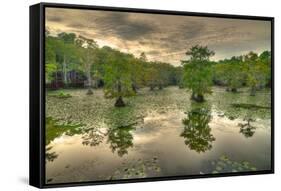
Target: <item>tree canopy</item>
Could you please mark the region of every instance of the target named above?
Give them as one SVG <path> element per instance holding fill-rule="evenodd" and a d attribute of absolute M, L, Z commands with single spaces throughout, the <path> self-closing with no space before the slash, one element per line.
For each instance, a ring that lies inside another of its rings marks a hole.
<path fill-rule="evenodd" d="M 209 50 L 207 46 L 200 46 L 196 45 L 196 46 L 191 47 L 189 51 L 186 52 L 186 55 L 190 57 L 189 58 L 188 60 L 183 60 L 182 62 L 184 69 L 183 80 L 184 86 L 191 90 L 192 92 L 192 99 L 197 101 L 200 102 L 204 101 L 204 94 L 208 93 L 212 93 L 210 88 L 212 84 L 212 74 L 210 58 L 212 56 L 215 54 L 213 51 Z"/>
<path fill-rule="evenodd" d="M 249 87 L 251 95 L 255 95 L 256 91 L 265 87 L 270 87 L 271 77 L 271 51 L 264 51 L 259 55 L 253 52 L 244 55 L 236 56 L 217 61 L 210 60 L 216 54 L 206 46 L 196 45 L 191 47 L 185 54 L 187 59 L 181 61 L 181 66 L 175 66 L 169 63 L 157 61 L 150 61 L 144 52 L 137 56 L 106 46 L 99 47 L 94 39 L 87 38 L 83 36 L 78 36 L 73 33 L 60 33 L 54 37 L 46 30 L 45 57 L 45 61 L 46 81 L 47 87 L 72 87 L 74 82 L 80 83 L 74 87 L 85 87 L 88 89 L 87 94 L 93 94 L 92 89 L 102 87 L 104 90 L 104 97 L 111 99 L 116 99 L 115 106 L 126 106 L 123 98 L 137 95 L 140 88 L 148 87 L 152 91 L 158 91 L 170 85 L 175 85 L 181 88 L 186 88 L 192 92 L 191 97 L 194 101 L 201 102 L 205 100 L 205 95 L 210 93 L 213 85 L 225 86 L 228 91 L 234 92 L 238 92 L 241 87 Z"/>

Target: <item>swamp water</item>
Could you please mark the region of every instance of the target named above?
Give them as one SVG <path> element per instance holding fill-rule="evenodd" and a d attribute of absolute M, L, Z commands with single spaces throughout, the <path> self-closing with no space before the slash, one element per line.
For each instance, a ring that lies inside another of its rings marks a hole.
<path fill-rule="evenodd" d="M 270 169 L 271 161 L 271 100 L 270 90 L 261 91 L 255 96 L 249 96 L 248 91 L 242 90 L 238 93 L 227 92 L 222 88 L 215 87 L 212 94 L 205 97 L 207 101 L 201 104 L 195 103 L 190 100 L 190 93 L 177 87 L 169 87 L 159 91 L 151 91 L 142 88 L 137 96 L 124 99 L 127 104 L 125 108 L 114 108 L 114 100 L 104 99 L 102 90 L 94 90 L 94 95 L 86 95 L 86 90 L 63 90 L 72 96 L 57 97 L 57 92 L 50 91 L 46 95 L 46 183 L 50 184 L 55 183 L 119 179 L 127 179 L 151 177 L 159 177 L 184 175 L 266 170 Z"/>

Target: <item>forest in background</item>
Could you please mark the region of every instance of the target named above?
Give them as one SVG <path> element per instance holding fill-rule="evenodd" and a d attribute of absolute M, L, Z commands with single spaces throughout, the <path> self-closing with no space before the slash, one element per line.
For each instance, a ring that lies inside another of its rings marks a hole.
<path fill-rule="evenodd" d="M 179 88 L 186 88 L 192 92 L 191 99 L 200 102 L 204 101 L 204 95 L 212 93 L 212 85 L 224 86 L 226 90 L 234 93 L 239 92 L 239 88 L 248 87 L 250 95 L 254 96 L 257 91 L 267 87 L 271 87 L 271 51 L 265 51 L 260 54 L 252 52 L 239 56 L 233 56 L 232 58 L 216 61 L 210 59 L 216 54 L 206 46 L 196 45 L 186 51 L 187 60 L 181 60 L 181 66 L 174 66 L 168 63 L 148 60 L 144 51 L 138 58 L 132 54 L 125 53 L 107 46 L 99 47 L 96 41 L 73 33 L 60 33 L 56 36 L 52 36 L 47 29 L 45 43 L 45 71 L 46 87 L 50 89 L 77 88 L 86 87 L 88 95 L 94 94 L 94 88 L 103 88 L 105 98 L 116 98 L 115 107 L 121 107 L 126 105 L 123 99 L 125 97 L 137 95 L 139 89 L 145 87 L 149 87 L 151 91 L 158 91 L 168 86 L 179 86 Z M 67 96 L 62 90 L 59 96 L 63 97 Z"/>

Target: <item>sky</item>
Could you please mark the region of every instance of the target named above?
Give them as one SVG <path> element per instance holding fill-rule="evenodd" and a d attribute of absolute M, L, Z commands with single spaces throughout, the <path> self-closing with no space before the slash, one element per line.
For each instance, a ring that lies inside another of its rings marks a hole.
<path fill-rule="evenodd" d="M 271 44 L 271 26 L 270 21 L 265 21 L 218 18 L 205 17 L 165 15 L 121 12 L 86 10 L 58 8 L 46 8 L 46 26 L 53 36 L 61 32 L 75 33 L 95 40 L 100 47 L 107 46 L 118 49 L 124 52 L 134 54 L 137 58 L 144 51 L 148 60 L 166 62 L 176 66 L 180 65 L 181 61 L 187 59 L 185 52 L 193 46 L 197 45 L 207 46 L 216 53 L 210 60 L 218 60 L 244 54 L 250 51 L 260 53 L 265 50 L 270 50 Z"/>

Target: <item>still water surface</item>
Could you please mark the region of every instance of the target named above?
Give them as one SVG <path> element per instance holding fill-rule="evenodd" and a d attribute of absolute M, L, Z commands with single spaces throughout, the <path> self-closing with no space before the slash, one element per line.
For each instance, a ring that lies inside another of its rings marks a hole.
<path fill-rule="evenodd" d="M 226 92 L 221 88 L 213 88 L 213 94 L 206 97 L 206 102 L 202 104 L 197 104 L 190 101 L 190 93 L 176 87 L 170 87 L 163 90 L 152 92 L 146 89 L 142 89 L 138 96 L 126 99 L 128 106 L 124 108 L 113 108 L 114 100 L 108 100 L 103 98 L 102 90 L 96 90 L 93 96 L 87 96 L 84 90 L 65 90 L 73 96 L 64 100 L 51 95 L 56 92 L 49 92 L 47 96 L 46 161 L 46 184 L 57 183 L 101 180 L 184 175 L 263 170 L 270 170 L 271 152 L 271 135 L 270 90 L 259 92 L 257 96 L 249 96 L 245 89 L 235 94 Z"/>

